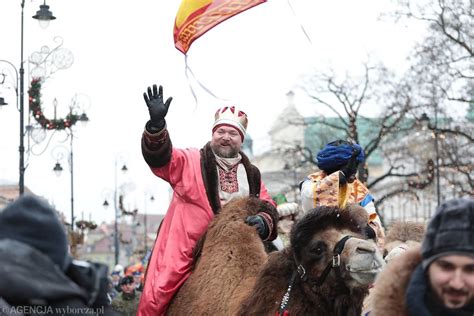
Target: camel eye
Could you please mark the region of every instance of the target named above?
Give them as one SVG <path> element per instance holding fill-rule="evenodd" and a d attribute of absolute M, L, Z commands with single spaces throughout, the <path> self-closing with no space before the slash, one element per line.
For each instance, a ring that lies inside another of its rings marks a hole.
<path fill-rule="evenodd" d="M 317 256 L 321 256 L 326 250 L 327 247 L 326 246 L 323 242 L 317 242 L 311 249 L 311 253 Z"/>

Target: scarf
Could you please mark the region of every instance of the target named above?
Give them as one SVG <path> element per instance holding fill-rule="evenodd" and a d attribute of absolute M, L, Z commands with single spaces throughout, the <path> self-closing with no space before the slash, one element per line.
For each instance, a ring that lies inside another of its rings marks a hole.
<path fill-rule="evenodd" d="M 222 205 L 226 204 L 230 200 L 237 197 L 247 196 L 249 192 L 248 182 L 247 179 L 247 175 L 244 168 L 238 168 L 241 162 L 242 158 L 240 154 L 233 158 L 224 158 L 219 156 L 214 153 L 216 160 L 219 182 L 219 197 Z"/>

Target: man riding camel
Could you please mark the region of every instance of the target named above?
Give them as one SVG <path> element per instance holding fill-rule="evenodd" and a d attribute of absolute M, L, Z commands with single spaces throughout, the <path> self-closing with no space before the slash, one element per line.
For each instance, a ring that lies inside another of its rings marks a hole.
<path fill-rule="evenodd" d="M 246 196 L 257 197 L 274 205 L 268 209 L 274 212 L 263 211 L 246 219 L 248 225 L 254 226 L 263 241 L 271 241 L 277 237 L 277 226 L 278 216 L 274 204 L 263 183 L 258 168 L 251 164 L 246 155 L 240 151 L 245 136 L 248 120 L 247 115 L 233 106 L 220 108 L 215 114 L 215 121 L 212 127 L 212 139 L 201 149 L 179 149 L 172 146 L 165 120 L 172 98 L 163 101 L 163 89 L 154 85 L 143 94 L 151 118 L 146 124 L 142 137 L 142 152 L 145 160 L 154 174 L 170 184 L 174 192 L 167 212 L 160 226 L 146 274 L 144 287 L 137 315 L 163 315 L 174 295 L 191 273 L 193 250 L 197 242 L 206 230 L 208 225 L 224 204 L 233 199 Z"/>
<path fill-rule="evenodd" d="M 301 191 L 301 197 L 303 212 L 321 205 L 332 206 L 336 206 L 343 208 L 348 204 L 352 203 L 361 205 L 369 213 L 369 223 L 376 235 L 378 247 L 382 247 L 385 234 L 379 217 L 376 211 L 373 198 L 368 189 L 363 183 L 358 180 L 356 176 L 359 164 L 365 160 L 364 152 L 361 146 L 355 143 L 343 140 L 336 140 L 327 144 L 316 156 L 317 164 L 320 170 L 309 175 L 300 185 Z"/>

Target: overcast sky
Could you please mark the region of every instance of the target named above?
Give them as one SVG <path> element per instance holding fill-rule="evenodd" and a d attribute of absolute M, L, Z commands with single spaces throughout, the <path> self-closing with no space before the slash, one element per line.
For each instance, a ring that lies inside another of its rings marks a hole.
<path fill-rule="evenodd" d="M 152 193 L 157 200 L 146 207 L 149 213 L 165 213 L 170 192 L 167 185 L 152 175 L 141 156 L 140 139 L 148 114 L 142 95 L 148 86 L 156 83 L 164 85 L 164 97 L 174 96 L 167 119 L 172 140 L 176 147 L 200 147 L 209 140 L 213 114 L 217 108 L 225 104 L 237 104 L 245 110 L 249 117 L 248 133 L 252 136 L 257 153 L 269 147 L 267 132 L 273 121 L 286 105 L 285 93 L 295 88 L 299 76 L 305 72 L 330 65 L 342 70 L 358 69 L 369 53 L 391 69 L 403 69 L 406 56 L 420 31 L 407 25 L 377 21 L 380 12 L 390 6 L 386 0 L 334 0 L 330 1 L 308 0 L 292 0 L 293 12 L 287 0 L 271 0 L 223 22 L 195 41 L 188 52 L 188 62 L 198 80 L 225 102 L 211 97 L 192 80 L 192 86 L 197 95 L 198 105 L 194 102 L 184 70 L 184 55 L 173 46 L 173 23 L 180 1 L 141 0 L 129 2 L 107 0 L 95 1 L 90 0 L 46 1 L 56 18 L 47 29 L 41 29 L 32 17 L 43 1 L 27 0 L 25 4 L 25 60 L 44 45 L 55 48 L 54 36 L 63 37 L 63 46 L 72 52 L 75 61 L 70 68 L 56 72 L 42 88 L 43 109 L 49 118 L 53 116 L 52 103 L 55 97 L 58 101 L 58 117 L 64 117 L 73 96 L 78 95 L 90 119 L 88 126 L 74 128 L 74 180 L 75 215 L 99 221 L 113 218 L 113 208 L 103 210 L 102 203 L 107 194 L 113 191 L 115 162 L 120 166 L 126 161 L 129 172 L 127 176 L 118 175 L 117 185 L 129 183 L 125 207 L 144 209 L 144 202 Z M 55 161 L 52 152 L 65 138 L 64 132 L 56 132 L 42 155 L 29 155 L 24 184 L 35 193 L 44 196 L 70 218 L 70 178 L 67 160 L 61 162 L 65 171 L 58 179 L 52 171 Z M 18 183 L 19 116 L 14 104 L 14 91 L 3 86 L 0 93 L 10 105 L 0 110 L 0 182 Z M 0 30 L 0 59 L 10 60 L 19 69 L 20 53 L 20 0 L 0 1 Z M 313 115 L 317 108 L 302 101 L 297 93 L 298 110 L 304 115 Z M 34 147 L 35 153 L 41 152 L 53 132 L 49 131 L 44 142 Z M 29 83 L 29 64 L 25 62 L 26 76 L 25 94 Z M 310 37 L 312 45 L 301 30 L 302 25 Z M 69 151 L 69 142 L 61 144 Z M 5 64 L 0 64 L 0 70 L 5 68 Z M 377 113 L 374 108 L 368 112 Z"/>

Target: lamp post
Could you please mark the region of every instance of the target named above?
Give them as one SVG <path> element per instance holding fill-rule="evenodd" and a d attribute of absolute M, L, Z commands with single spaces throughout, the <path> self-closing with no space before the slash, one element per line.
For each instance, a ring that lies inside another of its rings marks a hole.
<path fill-rule="evenodd" d="M 440 184 L 439 160 L 439 141 L 438 139 L 439 135 L 439 131 L 437 127 L 438 120 L 437 111 L 437 107 L 435 107 L 434 127 L 430 124 L 430 119 L 426 113 L 423 113 L 420 119 L 421 122 L 423 127 L 428 127 L 428 129 L 432 130 L 434 134 L 435 156 L 436 183 L 437 199 L 437 203 L 438 207 L 441 203 Z"/>
<path fill-rule="evenodd" d="M 115 264 L 117 265 L 119 262 L 120 248 L 119 244 L 118 223 L 119 216 L 118 195 L 118 187 L 117 176 L 118 164 L 118 160 L 116 157 L 114 166 L 114 203 L 115 213 L 114 234 L 115 256 Z M 127 166 L 124 164 L 121 169 L 121 171 L 125 174 L 128 170 Z"/>
<path fill-rule="evenodd" d="M 75 221 L 74 212 L 74 164 L 73 166 L 74 159 L 73 146 L 74 134 L 71 126 L 70 130 L 70 134 L 68 136 L 70 143 L 69 142 L 70 148 L 68 154 L 69 158 L 68 163 L 69 161 L 70 177 L 70 196 L 71 218 L 71 231 L 74 231 L 74 219 Z M 63 169 L 59 161 L 61 157 L 60 155 L 56 155 L 56 163 L 53 170 L 58 177 L 61 175 Z M 82 124 L 85 124 L 90 120 L 84 112 L 78 119 Z"/>
<path fill-rule="evenodd" d="M 147 198 L 149 194 L 145 193 L 144 210 L 144 253 L 146 257 L 148 251 L 147 238 L 147 206 L 148 200 L 152 203 L 153 203 L 155 199 L 153 195 L 150 195 L 149 199 Z"/>
<path fill-rule="evenodd" d="M 118 228 L 118 221 L 120 212 L 118 198 L 119 200 L 118 187 L 118 169 L 119 162 L 116 156 L 114 167 L 114 190 L 113 194 L 114 204 L 114 248 L 115 265 L 119 264 L 120 248 L 120 244 Z M 124 163 L 120 169 L 124 175 L 128 170 L 128 169 Z M 103 207 L 106 208 L 110 205 L 106 197 L 103 203 Z"/>
<path fill-rule="evenodd" d="M 24 154 L 25 150 L 24 145 L 24 137 L 25 133 L 24 120 L 24 53 L 24 8 L 25 0 L 21 0 L 21 16 L 20 39 L 20 67 L 18 72 L 11 62 L 3 60 L 1 61 L 7 63 L 12 66 L 16 74 L 16 83 L 15 88 L 17 99 L 17 106 L 20 113 L 20 131 L 19 154 L 19 193 L 21 196 L 24 192 L 24 175 L 25 171 L 24 160 Z M 33 18 L 44 22 L 56 19 L 49 10 L 49 5 L 48 7 L 44 1 L 44 5 L 40 6 L 40 9 Z M 1 105 L 7 105 L 4 100 Z M 19 85 L 19 91 L 17 90 Z"/>
<path fill-rule="evenodd" d="M 24 173 L 25 169 L 24 164 L 24 105 L 23 97 L 24 93 L 24 86 L 23 84 L 24 80 L 23 57 L 23 13 L 24 1 L 22 1 L 21 20 L 21 62 L 20 71 L 10 62 L 6 60 L 0 60 L 0 62 L 8 64 L 14 71 L 15 76 L 15 80 L 13 86 L 15 91 L 16 97 L 16 104 L 17 108 L 20 113 L 20 131 L 19 160 L 19 195 L 22 195 L 24 192 Z M 0 98 L 0 106 L 8 105 L 4 98 Z M 2 71 L 2 75 L 3 75 L 1 84 L 4 84 L 6 75 Z"/>

